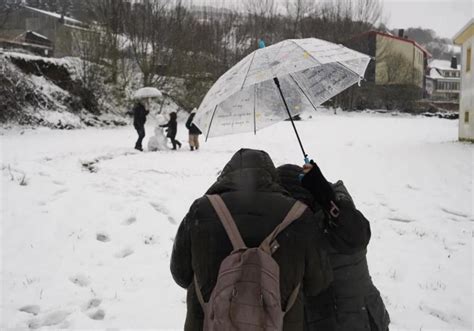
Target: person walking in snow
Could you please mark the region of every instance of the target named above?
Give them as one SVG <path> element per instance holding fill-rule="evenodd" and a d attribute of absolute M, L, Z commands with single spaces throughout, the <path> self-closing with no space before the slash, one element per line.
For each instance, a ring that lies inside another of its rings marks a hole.
<path fill-rule="evenodd" d="M 138 138 L 135 145 L 135 149 L 140 150 L 138 151 L 143 151 L 142 143 L 145 136 L 145 128 L 144 126 L 146 122 L 146 117 L 149 113 L 150 112 L 146 109 L 144 104 L 140 101 L 138 101 L 135 105 L 132 111 L 134 120 L 133 123 L 136 130 L 138 134 Z"/>
<path fill-rule="evenodd" d="M 163 125 L 159 126 L 163 128 L 166 127 L 167 129 L 167 137 L 170 138 L 173 147 L 172 150 L 176 150 L 176 148 L 177 144 L 178 145 L 180 149 L 182 145 L 177 139 L 176 141 L 177 129 L 177 116 L 176 112 L 172 112 L 171 114 L 170 112 L 170 119 L 168 123 Z"/>
<path fill-rule="evenodd" d="M 323 220 L 319 227 L 327 249 L 334 277 L 332 285 L 323 294 L 316 296 L 306 296 L 305 308 L 306 330 L 349 331 L 357 330 L 370 331 L 388 331 L 390 319 L 379 292 L 372 282 L 367 263 L 366 253 L 371 234 L 369 221 L 356 208 L 352 198 L 341 180 L 334 184 L 327 182 L 318 166 L 313 163 L 304 165 L 304 169 L 295 165 L 285 165 L 277 168 L 281 184 L 293 197 L 304 202 L 313 209 L 315 213 L 324 216 L 319 218 Z"/>
<path fill-rule="evenodd" d="M 199 148 L 199 135 L 203 133 L 198 129 L 194 123 L 193 125 L 193 120 L 196 114 L 196 109 L 194 109 L 189 116 L 186 123 L 186 128 L 188 129 L 189 133 L 189 141 L 190 149 L 191 151 L 198 150 Z"/>
<path fill-rule="evenodd" d="M 288 212 L 294 208 L 296 200 L 288 196 L 287 192 L 279 185 L 276 170 L 269 155 L 263 151 L 243 149 L 235 154 L 224 168 L 217 180 L 208 190 L 206 194 L 220 196 L 230 212 L 235 231 L 229 233 L 239 234 L 244 245 L 250 248 L 259 247 L 263 240 L 278 228 L 282 229 L 271 244 L 272 257 L 279 267 L 279 282 L 278 309 L 287 311 L 282 322 L 284 331 L 301 331 L 304 327 L 304 311 L 302 295 L 311 296 L 316 295 L 326 288 L 332 279 L 328 262 L 317 245 L 319 238 L 314 214 L 307 208 L 302 210 L 299 217 L 285 228 L 282 224 Z M 176 283 L 187 290 L 187 313 L 184 330 L 188 331 L 203 330 L 204 319 L 216 317 L 216 321 L 232 319 L 240 326 L 239 330 L 259 330 L 264 328 L 250 327 L 248 318 L 258 313 L 263 319 L 266 309 L 271 309 L 275 306 L 267 307 L 263 293 L 234 288 L 232 292 L 231 305 L 207 306 L 217 282 L 217 278 L 222 261 L 234 250 L 232 236 L 225 230 L 228 226 L 219 215 L 209 196 L 203 196 L 195 201 L 180 225 L 175 238 L 171 259 L 171 273 Z M 253 300 L 249 293 L 258 294 L 261 301 L 260 309 L 256 306 L 244 311 L 238 308 L 245 305 L 245 300 Z M 229 330 L 228 325 L 220 329 Z"/>

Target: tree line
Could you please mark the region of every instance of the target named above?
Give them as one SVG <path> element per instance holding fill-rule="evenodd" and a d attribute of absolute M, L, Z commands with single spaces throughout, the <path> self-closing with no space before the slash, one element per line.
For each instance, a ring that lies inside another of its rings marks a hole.
<path fill-rule="evenodd" d="M 154 85 L 159 87 L 166 84 L 166 78 L 172 77 L 182 79 L 188 92 L 183 105 L 187 108 L 197 106 L 212 82 L 245 56 L 257 48 L 258 39 L 262 39 L 269 45 L 285 39 L 315 37 L 343 44 L 354 35 L 367 31 L 380 23 L 382 15 L 381 0 L 243 0 L 239 6 L 199 6 L 190 0 L 1 0 L 0 11 L 4 3 L 20 3 L 74 17 L 89 24 L 90 29 L 77 31 L 75 38 L 76 49 L 84 60 L 84 79 L 93 83 L 97 74 L 95 63 L 104 66 L 108 82 L 124 87 L 129 83 L 133 71 L 140 71 L 142 86 Z"/>

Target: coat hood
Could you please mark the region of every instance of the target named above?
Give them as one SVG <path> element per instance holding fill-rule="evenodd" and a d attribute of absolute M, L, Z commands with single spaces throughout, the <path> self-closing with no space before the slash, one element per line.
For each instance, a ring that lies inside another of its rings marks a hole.
<path fill-rule="evenodd" d="M 296 165 L 290 164 L 286 164 L 281 166 L 276 169 L 280 182 L 283 187 L 293 198 L 303 202 L 310 207 L 315 211 L 314 209 L 320 209 L 315 204 L 312 194 L 301 185 L 300 176 L 303 172 L 303 168 Z"/>
<path fill-rule="evenodd" d="M 264 151 L 248 149 L 241 149 L 234 155 L 224 168 L 217 180 L 206 193 L 209 194 L 219 194 L 232 191 L 261 192 L 280 192 L 284 193 L 286 191 L 279 185 L 278 176 L 275 167 L 269 155 Z"/>

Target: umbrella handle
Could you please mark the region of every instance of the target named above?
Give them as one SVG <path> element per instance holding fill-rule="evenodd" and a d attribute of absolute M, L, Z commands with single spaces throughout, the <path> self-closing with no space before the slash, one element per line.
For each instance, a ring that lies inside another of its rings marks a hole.
<path fill-rule="evenodd" d="M 274 77 L 273 79 L 276 86 L 282 99 L 284 105 L 288 114 L 290 120 L 295 133 L 301 149 L 304 157 L 305 159 L 308 158 L 308 153 L 307 155 L 305 151 L 301 140 L 297 130 L 292 116 L 285 98 L 281 89 L 280 83 L 278 78 Z"/>
<path fill-rule="evenodd" d="M 304 158 L 305 164 L 310 164 L 311 162 L 308 156 L 307 156 Z M 298 177 L 299 180 L 302 181 L 305 175 L 306 174 L 299 174 Z"/>

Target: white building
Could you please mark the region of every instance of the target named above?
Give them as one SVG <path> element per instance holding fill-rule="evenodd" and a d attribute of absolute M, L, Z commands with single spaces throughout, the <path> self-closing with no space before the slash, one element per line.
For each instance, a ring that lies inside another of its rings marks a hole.
<path fill-rule="evenodd" d="M 426 92 L 431 100 L 448 101 L 453 101 L 457 102 L 459 99 L 461 80 L 461 67 L 457 62 L 456 57 L 453 57 L 451 61 L 443 60 L 433 60 L 428 63 L 428 73 L 426 76 Z"/>
<path fill-rule="evenodd" d="M 474 141 L 474 94 L 473 71 L 472 65 L 473 61 L 473 56 L 472 51 L 474 44 L 474 19 L 471 19 L 453 38 L 455 44 L 462 45 L 462 51 L 461 55 L 462 63 L 461 81 L 460 104 L 459 131 L 459 139 L 462 140 Z"/>

